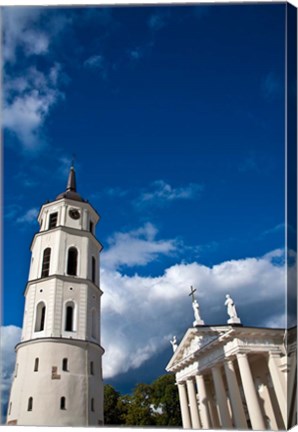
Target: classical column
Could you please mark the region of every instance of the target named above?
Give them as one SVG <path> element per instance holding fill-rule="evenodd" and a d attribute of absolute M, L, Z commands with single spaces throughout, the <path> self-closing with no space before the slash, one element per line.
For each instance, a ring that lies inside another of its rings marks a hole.
<path fill-rule="evenodd" d="M 231 429 L 232 427 L 232 423 L 227 403 L 227 397 L 220 368 L 219 366 L 215 366 L 211 369 L 212 373 L 215 389 L 217 403 L 219 407 L 220 414 L 221 420 L 221 424 L 224 429 Z"/>
<path fill-rule="evenodd" d="M 241 379 L 247 406 L 252 426 L 253 429 L 260 430 L 266 430 L 264 419 L 261 411 L 257 394 L 250 367 L 246 354 L 242 354 L 238 353 L 237 358 Z"/>
<path fill-rule="evenodd" d="M 277 398 L 280 409 L 283 419 L 285 427 L 287 427 L 287 407 L 285 394 L 284 390 L 284 386 L 282 382 L 282 380 L 281 373 L 279 369 L 278 362 L 279 355 L 277 354 L 269 353 L 268 364 L 268 366 L 273 384 L 275 393 Z"/>
<path fill-rule="evenodd" d="M 186 390 L 185 383 L 178 383 L 178 387 L 179 397 L 181 412 L 183 428 L 187 429 L 191 428 L 191 421 L 189 411 L 187 396 Z"/>
<path fill-rule="evenodd" d="M 201 416 L 202 428 L 205 429 L 210 429 L 211 425 L 208 408 L 208 401 L 206 388 L 203 375 L 196 375 L 196 380 L 199 398 L 200 418 Z"/>
<path fill-rule="evenodd" d="M 211 369 L 210 372 L 210 376 L 209 374 L 210 379 L 205 381 L 207 396 L 208 404 L 208 408 L 210 415 L 211 429 L 220 429 L 221 427 L 219 416 L 219 408 L 216 402 L 216 396 L 213 391 L 214 388 L 213 381 L 211 373 Z"/>
<path fill-rule="evenodd" d="M 259 382 L 258 383 L 256 379 L 258 393 L 261 401 L 263 401 L 263 411 L 267 420 L 268 425 L 266 425 L 269 429 L 273 431 L 278 430 L 278 426 L 276 420 L 275 413 L 272 404 L 270 395 L 267 384 L 259 380 Z"/>
<path fill-rule="evenodd" d="M 232 360 L 227 360 L 224 364 L 225 372 L 227 380 L 228 388 L 232 409 L 234 422 L 237 429 L 247 429 L 247 424 L 242 402 L 234 367 Z"/>
<path fill-rule="evenodd" d="M 186 380 L 187 386 L 188 398 L 190 406 L 190 412 L 191 418 L 192 428 L 197 429 L 201 429 L 200 419 L 199 418 L 198 407 L 195 388 L 195 384 L 193 379 L 191 378 Z"/>

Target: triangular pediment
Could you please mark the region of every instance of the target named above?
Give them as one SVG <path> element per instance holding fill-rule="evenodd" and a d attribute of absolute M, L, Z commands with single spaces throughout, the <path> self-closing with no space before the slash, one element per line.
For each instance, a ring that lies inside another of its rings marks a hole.
<path fill-rule="evenodd" d="M 169 372 L 171 368 L 178 363 L 189 360 L 191 361 L 194 357 L 197 352 L 205 347 L 210 344 L 214 343 L 218 338 L 224 334 L 229 330 L 229 326 L 208 327 L 210 326 L 202 326 L 188 329 L 185 335 L 175 351 L 171 359 L 166 368 Z"/>

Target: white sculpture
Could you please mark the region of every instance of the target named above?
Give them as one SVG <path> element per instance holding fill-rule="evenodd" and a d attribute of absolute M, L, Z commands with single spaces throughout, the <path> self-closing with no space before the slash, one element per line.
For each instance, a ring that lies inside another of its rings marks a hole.
<path fill-rule="evenodd" d="M 200 325 L 204 325 L 204 321 L 201 319 L 199 309 L 199 304 L 196 299 L 192 302 L 192 306 L 194 311 L 194 315 L 195 321 L 193 322 L 193 326 Z"/>
<path fill-rule="evenodd" d="M 171 343 L 173 348 L 173 352 L 175 352 L 177 348 L 178 347 L 177 342 L 176 336 L 173 336 L 173 340 L 170 340 L 170 344 Z"/>
<path fill-rule="evenodd" d="M 194 316 L 196 321 L 201 321 L 201 319 L 199 309 L 199 305 L 196 299 L 192 302 L 192 306 L 194 311 Z"/>
<path fill-rule="evenodd" d="M 228 321 L 228 323 L 235 324 L 240 324 L 241 322 L 238 316 L 237 315 L 236 308 L 233 300 L 228 293 L 226 296 L 225 306 L 227 306 L 227 312 L 230 318 Z"/>
<path fill-rule="evenodd" d="M 193 323 L 193 325 L 194 327 L 198 325 L 204 325 L 204 321 L 201 319 L 199 309 L 199 305 L 197 301 L 194 297 L 194 292 L 195 294 L 196 289 L 193 289 L 192 285 L 191 287 L 191 291 L 189 295 L 190 296 L 192 296 L 192 305 L 194 312 L 194 316 L 195 320 Z"/>

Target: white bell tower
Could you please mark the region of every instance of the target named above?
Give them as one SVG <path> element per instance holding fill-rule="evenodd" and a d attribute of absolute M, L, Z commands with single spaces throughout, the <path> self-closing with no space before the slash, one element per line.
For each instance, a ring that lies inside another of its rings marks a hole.
<path fill-rule="evenodd" d="M 31 246 L 32 255 L 28 282 L 25 289 L 25 308 L 21 342 L 16 347 L 16 364 L 8 408 L 7 424 L 55 426 L 93 426 L 103 424 L 103 403 L 102 356 L 104 351 L 100 344 L 100 302 L 102 293 L 99 286 L 99 256 L 102 246 L 95 236 L 95 228 L 100 216 L 76 191 L 75 171 L 71 166 L 66 190 L 53 201 L 45 204 L 41 208 L 38 218 L 40 229 L 34 236 Z"/>

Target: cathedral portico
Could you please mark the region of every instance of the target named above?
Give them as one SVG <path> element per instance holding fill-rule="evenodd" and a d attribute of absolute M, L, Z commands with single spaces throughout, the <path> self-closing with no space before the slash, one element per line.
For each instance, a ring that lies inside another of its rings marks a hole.
<path fill-rule="evenodd" d="M 238 322 L 234 324 L 210 326 L 203 324 L 189 328 L 180 343 L 173 347 L 173 356 L 166 368 L 167 371 L 175 373 L 179 390 L 182 414 L 183 427 L 202 428 L 248 429 L 262 430 L 266 429 L 275 430 L 286 428 L 287 404 L 286 395 L 288 367 L 286 359 L 285 334 L 284 329 L 276 329 L 249 327 L 242 326 L 235 308 L 229 314 L 236 314 L 232 319 Z"/>

